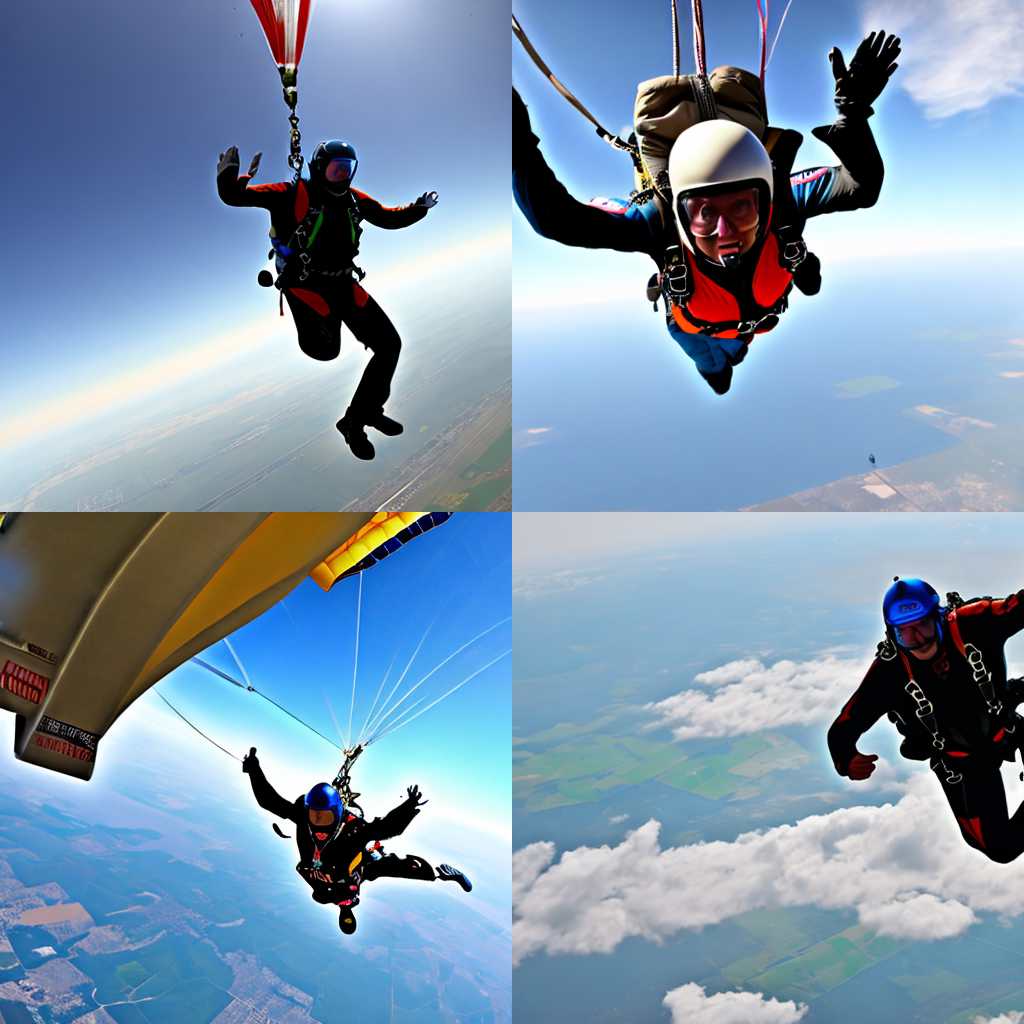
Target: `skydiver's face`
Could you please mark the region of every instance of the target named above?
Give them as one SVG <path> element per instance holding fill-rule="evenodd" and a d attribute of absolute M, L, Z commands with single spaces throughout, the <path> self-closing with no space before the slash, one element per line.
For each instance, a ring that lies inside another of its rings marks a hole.
<path fill-rule="evenodd" d="M 328 830 L 334 827 L 336 819 L 335 814 L 329 810 L 322 810 L 310 809 L 308 812 L 310 825 L 316 829 L 324 829 Z"/>
<path fill-rule="evenodd" d="M 724 264 L 725 257 L 742 255 L 753 247 L 757 239 L 759 224 L 758 194 L 756 189 L 751 188 L 709 196 L 687 196 L 682 201 L 682 207 L 698 250 L 712 261 Z"/>
<path fill-rule="evenodd" d="M 939 646 L 937 626 L 934 617 L 929 617 L 896 628 L 896 634 L 899 644 L 915 658 L 922 661 L 930 660 L 936 656 Z"/>

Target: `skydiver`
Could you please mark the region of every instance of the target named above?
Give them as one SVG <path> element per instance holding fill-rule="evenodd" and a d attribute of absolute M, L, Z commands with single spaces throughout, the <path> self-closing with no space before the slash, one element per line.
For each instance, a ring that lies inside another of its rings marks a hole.
<path fill-rule="evenodd" d="M 435 869 L 421 857 L 378 854 L 380 841 L 401 835 L 425 803 L 417 785 L 408 787 L 406 800 L 382 818 L 366 820 L 349 812 L 336 789 L 327 783 L 319 783 L 306 794 L 290 802 L 278 794 L 266 779 L 253 746 L 243 760 L 241 769 L 248 775 L 257 803 L 265 810 L 294 824 L 300 860 L 296 870 L 312 889 L 312 899 L 323 904 L 333 904 L 339 906 L 339 928 L 345 934 L 355 933 L 356 925 L 353 909 L 358 903 L 362 883 L 383 877 L 456 882 L 468 893 L 473 886 L 463 871 L 443 863 Z"/>
<path fill-rule="evenodd" d="M 754 335 L 773 329 L 786 307 L 793 283 L 807 295 L 820 289 L 820 266 L 812 255 L 798 265 L 806 247 L 787 253 L 787 240 L 778 229 L 779 196 L 772 220 L 773 176 L 771 159 L 755 133 L 724 119 L 699 122 L 681 133 L 670 152 L 668 171 L 672 200 L 671 212 L 651 200 L 635 206 L 623 200 L 598 199 L 587 205 L 572 197 L 545 162 L 521 97 L 513 88 L 513 186 L 517 203 L 536 233 L 567 245 L 647 253 L 659 267 L 654 293 L 665 295 L 668 331 L 717 395 L 730 389 L 734 367 L 743 361 Z M 804 169 L 789 176 L 794 205 L 790 237 L 800 237 L 807 219 L 831 212 L 871 207 L 877 200 L 883 180 L 883 164 L 868 123 L 875 102 L 895 70 L 901 41 L 880 31 L 862 40 L 848 68 L 837 47 L 828 53 L 835 84 L 836 121 L 811 132 L 832 149 L 841 164 Z"/>
<path fill-rule="evenodd" d="M 256 153 L 246 174 L 239 175 L 239 152 L 234 145 L 221 154 L 217 170 L 218 195 L 229 206 L 265 208 L 270 214 L 272 243 L 279 277 L 277 283 L 290 307 L 303 353 L 323 362 L 339 356 L 342 323 L 372 354 L 353 397 L 337 428 L 356 457 L 371 461 L 376 452 L 365 431 L 368 426 L 390 437 L 403 433 L 402 424 L 384 414 L 402 342 L 389 318 L 361 284 L 362 271 L 354 266 L 363 220 L 377 227 L 398 229 L 420 221 L 437 202 L 437 192 L 426 192 L 409 205 L 390 208 L 351 186 L 358 162 L 354 148 L 347 142 L 333 140 L 319 143 L 309 163 L 310 179 L 250 186 L 262 156 Z"/>
<path fill-rule="evenodd" d="M 858 752 L 858 738 L 886 713 L 904 738 L 900 748 L 903 758 L 929 761 L 967 843 L 998 863 L 1010 863 L 1024 851 L 1024 804 L 1010 817 L 999 767 L 1003 761 L 1013 761 L 1024 740 L 1024 720 L 1014 709 L 1024 701 L 1024 679 L 1007 679 L 1004 643 L 1024 628 L 1024 589 L 1001 600 L 984 597 L 960 604 L 953 594 L 949 607 L 942 607 L 936 590 L 919 578 L 896 579 L 883 598 L 886 636 L 867 674 L 828 731 L 828 746 L 838 774 L 861 781 L 872 775 L 878 755 Z"/>

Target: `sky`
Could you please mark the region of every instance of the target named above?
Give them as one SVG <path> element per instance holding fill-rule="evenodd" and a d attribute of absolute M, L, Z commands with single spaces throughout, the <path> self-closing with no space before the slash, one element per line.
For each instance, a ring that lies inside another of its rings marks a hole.
<path fill-rule="evenodd" d="M 215 195 L 217 154 L 237 144 L 244 168 L 257 149 L 264 154 L 258 182 L 287 179 L 288 125 L 278 75 L 255 14 L 246 0 L 119 3 L 59 1 L 49 5 L 20 5 L 8 20 L 8 68 L 22 98 L 3 112 L 2 130 L 19 155 L 5 164 L 3 219 L 18 243 L 2 257 L 7 338 L 0 392 L 0 423 L 10 452 L 37 455 L 52 426 L 72 427 L 141 397 L 176 406 L 296 344 L 291 324 L 277 317 L 275 297 L 254 283 L 268 250 L 266 213 L 226 208 Z M 353 141 L 361 158 L 356 185 L 389 206 L 411 202 L 425 190 L 438 190 L 440 202 L 424 224 L 402 232 L 365 231 L 361 259 L 384 305 L 433 273 L 455 275 L 507 253 L 508 37 L 497 29 L 497 11 L 445 0 L 426 8 L 405 0 L 320 0 L 314 11 L 299 75 L 299 115 L 307 154 L 319 139 L 342 136 Z"/>
<path fill-rule="evenodd" d="M 927 578 L 941 592 L 1005 595 L 1024 585 L 1019 516 L 974 514 L 881 516 L 864 514 L 741 515 L 575 514 L 568 532 L 566 516 L 519 513 L 514 524 L 516 614 L 528 622 L 564 620 L 564 644 L 551 634 L 553 673 L 547 681 L 549 705 L 563 707 L 559 686 L 607 678 L 618 701 L 602 691 L 591 708 L 576 700 L 577 724 L 608 714 L 626 725 L 614 735 L 674 741 L 684 755 L 690 742 L 727 740 L 799 727 L 816 732 L 830 782 L 817 794 L 820 813 L 748 823 L 726 838 L 676 837 L 655 816 L 632 817 L 611 842 L 565 843 L 557 810 L 534 816 L 546 825 L 547 838 L 516 846 L 513 859 L 514 947 L 518 964 L 537 957 L 638 956 L 643 943 L 669 943 L 756 910 L 811 907 L 844 912 L 875 933 L 929 948 L 972 935 L 988 921 L 1021 921 L 1020 864 L 996 866 L 963 844 L 930 772 L 895 756 L 895 732 L 885 718 L 865 735 L 858 748 L 882 755 L 875 778 L 859 788 L 830 772 L 823 734 L 862 676 L 881 633 L 880 599 L 893 572 Z M 661 993 L 637 993 L 646 1015 L 661 1000 L 674 1021 L 704 1024 L 779 1024 L 818 1019 L 813 1008 L 758 992 L 718 991 L 689 976 L 683 962 L 676 987 Z M 638 685 L 661 696 L 629 702 L 631 666 L 639 649 L 663 654 L 664 662 Z M 1024 642 L 1018 636 L 1006 645 L 1010 674 L 1024 672 Z M 1024 798 L 1024 788 L 1010 765 L 1004 773 L 1011 809 Z M 971 1024 L 1016 1024 L 1022 1005 L 1007 1017 L 984 1015 Z M 614 794 L 617 807 L 631 808 L 628 789 Z M 570 834 L 581 819 L 566 811 L 563 825 Z M 557 717 L 533 725 L 548 736 Z M 605 625 L 622 605 L 618 632 Z M 560 672 L 567 658 L 571 648 L 576 672 Z M 541 635 L 523 631 L 516 643 L 541 640 Z M 542 665 L 546 652 L 533 650 L 532 664 Z M 688 670 L 694 659 L 709 666 L 699 671 Z M 716 624 L 697 635 L 709 615 Z M 606 631 L 587 639 L 586 628 Z"/>
<path fill-rule="evenodd" d="M 237 678 L 243 668 L 253 686 L 341 745 L 348 736 L 351 707 L 353 738 L 370 711 L 392 658 L 395 666 L 377 705 L 391 707 L 447 656 L 467 645 L 401 704 L 392 721 L 420 697 L 428 697 L 419 710 L 481 669 L 471 681 L 421 716 L 371 745 L 354 766 L 353 781 L 368 817 L 383 815 L 405 798 L 406 787 L 418 783 L 429 801 L 421 821 L 435 848 L 453 858 L 450 835 L 470 836 L 459 848 L 490 851 L 492 860 L 483 867 L 507 885 L 507 859 L 493 864 L 494 851 L 508 850 L 511 837 L 509 755 L 511 723 L 510 516 L 464 512 L 426 533 L 364 573 L 361 604 L 358 576 L 340 582 L 327 594 L 308 579 L 278 604 L 228 638 L 239 660 L 220 642 L 201 657 Z M 336 749 L 255 695 L 236 688 L 188 662 L 132 704 L 102 740 L 93 777 L 87 784 L 68 779 L 58 787 L 76 799 L 101 795 L 107 786 L 120 785 L 125 765 L 158 736 L 167 736 L 164 753 L 184 786 L 215 786 L 244 811 L 252 798 L 239 764 L 188 728 L 160 699 L 162 694 L 197 728 L 238 758 L 255 745 L 270 783 L 289 800 L 335 775 L 343 759 Z M 0 755 L 15 773 L 45 772 L 14 761 L 11 742 L 4 742 Z M 409 672 L 388 701 L 387 695 L 410 661 Z M 357 611 L 359 615 L 359 657 L 355 657 Z"/>

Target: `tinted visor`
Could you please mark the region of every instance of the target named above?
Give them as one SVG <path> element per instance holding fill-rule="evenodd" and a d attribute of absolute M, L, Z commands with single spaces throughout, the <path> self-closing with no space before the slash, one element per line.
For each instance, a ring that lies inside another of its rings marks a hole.
<path fill-rule="evenodd" d="M 924 649 L 931 645 L 937 638 L 937 624 L 933 615 L 895 627 L 896 639 L 900 646 L 908 650 Z"/>
<path fill-rule="evenodd" d="M 333 184 L 346 184 L 351 181 L 354 176 L 358 160 L 348 157 L 337 157 L 330 160 L 325 169 L 324 176 L 327 181 Z"/>
<path fill-rule="evenodd" d="M 310 824 L 316 827 L 328 829 L 333 827 L 337 819 L 333 811 L 328 809 L 320 810 L 309 808 L 308 815 Z"/>

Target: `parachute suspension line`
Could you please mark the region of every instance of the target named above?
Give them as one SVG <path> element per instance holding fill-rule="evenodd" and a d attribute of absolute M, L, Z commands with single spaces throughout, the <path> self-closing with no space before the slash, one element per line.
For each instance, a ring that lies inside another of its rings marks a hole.
<path fill-rule="evenodd" d="M 325 691 L 323 695 L 330 717 L 338 737 L 338 744 L 343 750 L 345 742 L 341 729 L 328 695 Z"/>
<path fill-rule="evenodd" d="M 195 725 L 161 693 L 158 690 L 157 694 L 164 703 L 181 719 L 192 729 L 211 744 L 237 761 L 241 763 L 241 759 L 214 740 Z"/>
<path fill-rule="evenodd" d="M 360 740 L 365 734 L 365 727 L 371 716 L 376 709 L 381 694 L 389 678 L 397 657 L 397 650 L 392 658 L 387 670 L 382 679 L 369 710 L 363 721 L 363 723 L 358 734 Z"/>
<path fill-rule="evenodd" d="M 536 66 L 563 98 L 594 126 L 599 137 L 615 148 L 629 153 L 638 172 L 642 172 L 642 165 L 637 147 L 607 130 L 564 84 L 557 78 L 529 40 L 514 14 L 512 18 L 513 32 Z"/>
<path fill-rule="evenodd" d="M 474 637 L 467 641 L 446 657 L 425 675 L 398 700 L 383 717 L 378 718 L 378 730 L 377 735 L 380 735 L 379 727 L 426 681 L 463 651 L 505 623 L 511 620 L 509 616 L 479 633 Z"/>
<path fill-rule="evenodd" d="M 767 47 L 769 0 L 756 0 L 759 23 L 760 49 L 760 78 L 763 89 L 765 82 L 765 75 L 767 64 Z"/>
<path fill-rule="evenodd" d="M 794 0 L 788 0 L 770 49 L 768 55 L 768 66 L 770 64 L 781 35 L 783 26 Z"/>
<path fill-rule="evenodd" d="M 505 651 L 471 674 L 415 714 L 400 721 L 393 722 L 391 726 L 374 736 L 369 742 L 373 742 L 385 735 L 391 734 L 426 713 L 439 703 L 453 694 L 508 655 L 512 653 L 511 649 Z M 409 708 L 406 713 L 407 714 L 413 709 Z"/>
<path fill-rule="evenodd" d="M 237 656 L 232 652 L 243 676 L 248 682 L 242 683 L 199 657 L 195 656 L 190 660 L 219 678 L 260 697 L 296 722 L 315 734 L 336 749 L 341 749 L 340 743 L 327 737 L 316 729 L 249 683 L 247 675 Z"/>
<path fill-rule="evenodd" d="M 363 585 L 363 574 L 359 572 L 358 581 L 359 581 L 357 603 L 355 639 L 352 686 L 348 727 L 346 734 L 345 746 L 350 748 L 351 744 L 352 723 L 354 708 L 357 676 L 358 670 L 361 612 Z"/>
<path fill-rule="evenodd" d="M 673 69 L 674 77 L 677 81 L 680 76 L 680 38 L 678 8 L 678 0 L 671 0 L 671 13 L 673 37 Z"/>
<path fill-rule="evenodd" d="M 381 716 L 386 710 L 392 698 L 411 668 L 434 624 L 433 621 L 425 631 L 399 678 L 394 684 L 383 703 L 374 716 L 368 716 L 360 735 L 365 735 L 368 730 L 372 730 Z"/>

